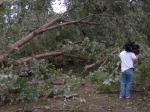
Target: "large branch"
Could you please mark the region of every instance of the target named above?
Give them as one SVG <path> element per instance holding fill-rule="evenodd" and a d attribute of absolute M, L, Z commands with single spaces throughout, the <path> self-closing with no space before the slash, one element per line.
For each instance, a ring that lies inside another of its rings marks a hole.
<path fill-rule="evenodd" d="M 33 58 L 38 59 L 44 59 L 50 57 L 52 57 L 61 56 L 69 58 L 77 59 L 81 61 L 85 61 L 85 59 L 81 57 L 74 55 L 66 53 L 65 52 L 61 50 L 56 50 L 58 51 L 53 51 L 45 53 L 34 55 L 36 56 L 29 56 L 18 59 L 13 62 L 18 63 L 19 63 L 31 61 Z"/>
<path fill-rule="evenodd" d="M 0 63 L 5 60 L 3 59 L 8 56 L 8 55 L 21 47 L 25 44 L 27 43 L 32 39 L 38 35 L 39 35 L 50 30 L 56 29 L 63 26 L 75 24 L 79 24 L 77 23 L 83 24 L 98 25 L 97 23 L 82 21 L 84 20 L 88 17 L 90 16 L 88 16 L 83 18 L 82 18 L 78 20 L 75 20 L 62 22 L 62 17 L 57 18 L 52 20 L 49 22 L 41 26 L 40 27 L 29 32 L 19 40 L 15 42 L 15 43 L 11 45 L 9 49 L 7 50 L 5 54 L 1 55 L 0 56 Z"/>
<path fill-rule="evenodd" d="M 76 21 L 72 21 L 58 24 L 48 27 L 46 26 L 48 26 L 52 23 L 48 23 L 44 26 L 44 25 L 39 28 L 32 31 L 24 36 L 19 40 L 10 46 L 10 49 L 6 51 L 8 52 L 5 53 L 5 55 L 0 55 L 0 63 L 5 60 L 3 59 L 8 56 L 8 55 L 21 47 L 25 44 L 27 43 L 36 36 L 48 31 L 51 30 L 64 26 L 69 25 L 76 24 L 80 22 L 80 20 L 74 20 Z M 53 24 L 54 21 L 52 21 Z"/>
<path fill-rule="evenodd" d="M 87 17 L 84 17 L 78 20 L 70 20 L 72 21 L 66 20 L 62 20 L 62 17 L 61 17 L 54 19 L 42 26 L 37 29 L 34 30 L 28 33 L 28 34 L 24 36 L 19 40 L 13 44 L 12 44 L 10 49 L 8 53 L 6 54 L 8 54 L 14 51 L 28 42 L 32 39 L 37 35 L 41 34 L 50 30 L 56 29 L 56 28 L 68 25 L 76 24 L 78 23 L 83 24 L 96 25 L 100 25 L 100 24 L 93 22 L 82 21 L 89 17 L 90 16 L 85 16 Z M 60 22 L 60 24 L 55 24 L 58 22 Z M 66 14 L 65 12 L 64 15 Z M 63 21 L 64 23 L 61 22 Z"/>
<path fill-rule="evenodd" d="M 38 55 L 25 57 L 15 60 L 15 63 L 20 63 L 29 61 L 33 59 L 33 58 L 40 59 L 41 59 L 53 56 L 59 56 L 63 54 L 65 52 L 63 51 L 54 51 L 50 52 L 39 54 Z"/>
<path fill-rule="evenodd" d="M 4 58 L 10 54 L 11 53 L 18 49 L 22 46 L 27 43 L 36 36 L 43 33 L 48 31 L 51 30 L 56 29 L 63 26 L 75 24 L 81 23 L 82 24 L 88 24 L 87 22 L 83 22 L 82 20 L 83 19 L 79 20 L 70 21 L 58 24 L 48 27 L 46 27 L 54 23 L 54 21 L 53 21 L 50 23 L 48 23 L 44 25 L 39 28 L 32 31 L 26 35 L 24 36 L 19 40 L 13 44 L 12 44 L 10 48 L 5 55 L 1 55 L 0 58 L 1 56 L 0 60 L 0 64 L 4 59 Z M 55 20 L 56 21 L 59 19 Z"/>
<path fill-rule="evenodd" d="M 75 24 L 81 22 L 78 20 L 74 21 L 72 21 L 59 24 L 48 27 L 44 28 L 46 27 L 42 28 L 44 27 L 40 28 L 39 28 L 31 32 L 27 35 L 23 37 L 19 40 L 13 44 L 12 44 L 9 53 L 10 51 L 10 53 L 14 51 L 28 42 L 36 36 L 43 33 L 48 31 L 51 30 L 56 29 L 56 28 L 68 25 Z"/>

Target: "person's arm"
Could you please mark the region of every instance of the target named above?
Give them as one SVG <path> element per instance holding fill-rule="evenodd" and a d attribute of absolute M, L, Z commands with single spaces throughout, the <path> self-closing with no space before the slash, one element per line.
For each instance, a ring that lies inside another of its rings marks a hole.
<path fill-rule="evenodd" d="M 138 61 L 138 55 L 135 55 L 133 52 L 132 55 L 131 55 L 134 63 L 135 65 Z"/>
<path fill-rule="evenodd" d="M 138 63 L 138 59 L 134 59 L 133 61 L 135 65 L 136 64 Z"/>

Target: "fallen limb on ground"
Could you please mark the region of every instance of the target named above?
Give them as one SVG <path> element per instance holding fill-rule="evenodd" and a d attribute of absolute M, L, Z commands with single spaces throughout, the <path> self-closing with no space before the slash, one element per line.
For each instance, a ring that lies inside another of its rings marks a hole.
<path fill-rule="evenodd" d="M 111 53 L 105 56 L 105 57 L 98 61 L 92 64 L 86 65 L 85 66 L 83 72 L 84 73 L 90 69 L 95 67 L 99 65 L 101 65 L 101 66 L 106 64 L 108 61 L 111 55 L 120 51 L 120 49 L 118 48 L 114 48 Z"/>
<path fill-rule="evenodd" d="M 14 61 L 15 63 L 19 63 L 31 61 L 33 58 L 38 59 L 44 59 L 50 57 L 63 56 L 64 57 L 78 59 L 78 60 L 83 62 L 83 61 L 87 60 L 83 58 L 78 56 L 66 53 L 62 50 L 57 50 L 55 51 L 48 52 L 46 53 L 38 54 L 34 56 L 30 56 L 21 58 Z"/>
<path fill-rule="evenodd" d="M 15 63 L 20 63 L 30 61 L 34 58 L 37 59 L 41 59 L 46 58 L 52 56 L 59 56 L 63 54 L 65 52 L 63 51 L 53 51 L 45 53 L 44 53 L 33 56 L 24 57 L 19 59 L 15 60 Z"/>

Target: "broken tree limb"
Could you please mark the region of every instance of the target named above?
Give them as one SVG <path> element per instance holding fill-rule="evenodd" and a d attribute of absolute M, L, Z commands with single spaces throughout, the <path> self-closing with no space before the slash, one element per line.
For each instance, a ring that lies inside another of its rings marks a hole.
<path fill-rule="evenodd" d="M 27 43 L 36 36 L 43 33 L 48 31 L 51 30 L 64 26 L 69 25 L 80 23 L 80 20 L 74 20 L 76 21 L 71 21 L 67 22 L 54 25 L 49 27 L 43 28 L 43 26 L 39 28 L 32 31 L 26 35 L 24 36 L 19 40 L 13 44 L 11 46 L 9 50 L 7 50 L 7 52 L 5 56 L 3 55 L 0 56 L 3 58 L 0 59 L 0 63 L 5 60 L 3 59 L 13 52 L 21 47 L 25 44 Z M 46 26 L 48 26 L 47 24 Z"/>
<path fill-rule="evenodd" d="M 93 22 L 81 21 L 85 19 L 85 17 L 78 20 L 62 20 L 63 21 L 65 22 L 63 24 L 61 21 L 61 18 L 59 18 L 55 19 L 48 23 L 47 23 L 44 25 L 40 27 L 39 28 L 32 31 L 23 37 L 19 40 L 13 44 L 11 46 L 11 50 L 8 51 L 11 52 L 12 52 L 25 44 L 29 41 L 34 37 L 37 35 L 41 34 L 50 30 L 56 29 L 56 28 L 68 25 L 80 23 L 81 24 L 85 24 L 96 25 L 100 25 L 97 23 Z M 60 23 L 61 24 L 52 25 L 56 22 L 59 21 Z"/>
<path fill-rule="evenodd" d="M 1 55 L 0 62 L 0 63 L 4 61 L 5 57 L 7 57 L 7 56 L 15 51 L 21 47 L 25 44 L 27 43 L 32 39 L 38 35 L 39 35 L 50 30 L 52 30 L 63 26 L 75 24 L 79 24 L 77 23 L 83 24 L 98 25 L 98 24 L 93 22 L 83 21 L 84 20 L 88 17 L 90 16 L 88 16 L 84 17 L 78 20 L 73 20 L 64 22 L 66 21 L 64 20 L 62 20 L 63 15 L 62 17 L 61 15 L 61 17 L 54 19 L 47 23 L 41 26 L 40 27 L 29 32 L 19 40 L 15 42 L 15 43 L 11 45 L 9 49 L 6 51 L 5 55 Z M 64 15 L 66 14 L 65 12 Z"/>
<path fill-rule="evenodd" d="M 68 10 L 59 17 L 56 18 L 51 20 L 50 18 L 48 21 L 49 22 L 45 24 L 36 29 L 33 30 L 29 32 L 19 40 L 10 46 L 10 48 L 6 51 L 8 52 L 4 52 L 6 53 L 1 55 L 0 53 L 0 63 L 1 63 L 5 60 L 5 56 L 6 57 L 10 54 L 16 50 L 20 49 L 18 48 L 20 47 L 29 41 L 34 37 L 37 35 L 38 35 L 38 30 L 49 27 L 53 25 L 59 23 L 57 22 L 61 22 L 61 19 L 67 15 L 68 13 L 74 9 L 76 8 L 74 7 Z M 41 33 L 40 31 L 39 34 Z"/>
<path fill-rule="evenodd" d="M 42 28 L 46 28 L 51 26 L 57 23 L 58 22 L 60 22 L 62 18 L 60 17 L 50 20 L 47 21 L 50 21 L 39 28 L 41 29 Z"/>
<path fill-rule="evenodd" d="M 30 32 L 31 33 L 27 33 L 29 34 L 23 37 L 19 40 L 13 44 L 11 46 L 8 54 L 14 51 L 28 42 L 32 39 L 37 35 L 41 34 L 50 30 L 52 30 L 63 26 L 75 24 L 80 23 L 84 23 L 80 20 L 83 20 L 82 19 L 78 20 L 70 21 L 58 24 L 48 27 L 43 27 L 43 26 Z M 44 26 L 48 26 L 48 23 L 47 25 Z M 53 24 L 53 21 L 52 22 Z M 49 24 L 50 25 L 50 22 Z"/>
<path fill-rule="evenodd" d="M 103 66 L 104 65 L 107 63 L 111 55 L 120 51 L 120 49 L 118 48 L 116 48 L 112 50 L 112 52 L 100 60 L 92 64 L 86 65 L 85 66 L 83 72 L 84 73 L 90 69 L 91 69 L 99 65 Z"/>
<path fill-rule="evenodd" d="M 29 61 L 33 59 L 33 58 L 40 59 L 46 58 L 52 56 L 59 56 L 63 54 L 65 52 L 63 51 L 51 51 L 53 52 L 49 52 L 41 54 L 36 55 L 32 57 L 33 56 L 24 57 L 14 61 L 16 62 L 14 63 L 20 63 Z"/>
<path fill-rule="evenodd" d="M 48 23 L 47 23 L 40 27 L 40 30 L 42 28 L 46 28 L 56 24 L 57 23 L 61 22 L 62 21 L 62 17 L 63 18 L 70 12 L 76 8 L 74 7 L 70 9 L 65 12 L 59 17 L 51 19 L 52 18 L 48 19 Z"/>
<path fill-rule="evenodd" d="M 86 65 L 85 64 L 84 71 L 85 72 L 94 67 L 98 65 L 103 65 L 107 62 L 108 58 L 108 56 L 105 57 L 101 60 L 92 64 Z"/>
<path fill-rule="evenodd" d="M 65 12 L 59 17 L 53 19 L 49 19 L 48 21 L 49 22 L 40 27 L 42 28 L 46 28 L 56 24 L 57 23 L 58 23 L 63 20 L 61 19 L 68 14 L 68 12 L 72 11 L 75 7 L 74 7 L 70 9 Z"/>
<path fill-rule="evenodd" d="M 83 61 L 87 60 L 83 58 L 78 56 L 66 53 L 64 51 L 60 50 L 56 50 L 56 51 L 47 52 L 47 53 L 38 54 L 34 56 L 29 56 L 18 59 L 13 62 L 15 63 L 19 63 L 31 61 L 33 58 L 38 59 L 44 59 L 50 57 L 61 56 L 69 58 L 74 58 L 79 60 L 83 62 Z"/>

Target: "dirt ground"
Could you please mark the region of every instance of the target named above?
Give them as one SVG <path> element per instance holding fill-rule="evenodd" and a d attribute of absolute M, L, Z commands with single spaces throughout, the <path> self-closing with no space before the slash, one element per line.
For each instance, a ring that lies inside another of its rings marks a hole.
<path fill-rule="evenodd" d="M 79 95 L 70 99 L 65 100 L 64 97 L 60 96 L 56 96 L 55 98 L 44 98 L 39 101 L 34 103 L 24 104 L 5 105 L 0 107 L 0 112 L 150 112 L 150 95 L 148 95 L 141 93 L 133 93 L 132 98 L 130 99 L 120 99 L 118 98 L 118 94 L 100 94 L 96 93 L 95 88 L 94 86 L 90 84 L 87 84 L 79 88 L 77 92 L 75 92 Z"/>

